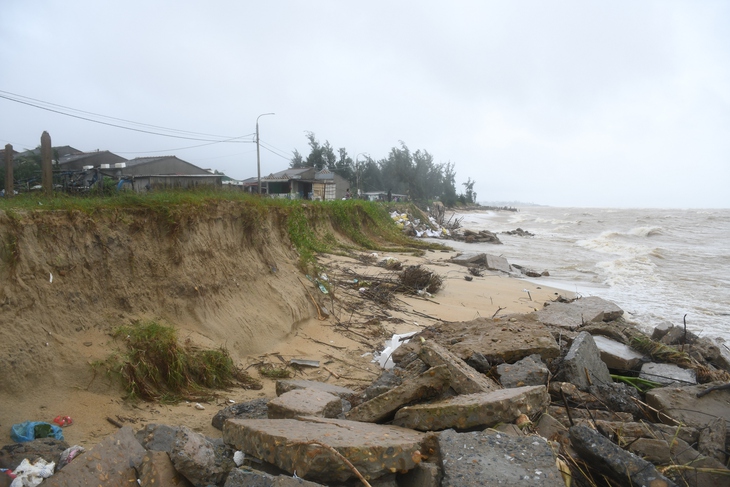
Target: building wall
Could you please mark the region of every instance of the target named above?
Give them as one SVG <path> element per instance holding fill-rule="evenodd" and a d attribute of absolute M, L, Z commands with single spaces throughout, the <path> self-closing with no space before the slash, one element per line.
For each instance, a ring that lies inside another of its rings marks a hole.
<path fill-rule="evenodd" d="M 144 192 L 149 190 L 164 189 L 192 188 L 202 186 L 213 186 L 218 187 L 222 186 L 221 175 L 199 176 L 194 177 L 186 176 L 170 175 L 168 176 L 143 176 L 135 177 L 131 184 L 133 189 L 138 192 Z"/>

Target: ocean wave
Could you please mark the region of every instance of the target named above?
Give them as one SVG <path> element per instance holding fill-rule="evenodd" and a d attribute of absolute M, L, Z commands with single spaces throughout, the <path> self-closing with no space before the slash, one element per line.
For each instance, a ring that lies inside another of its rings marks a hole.
<path fill-rule="evenodd" d="M 649 237 L 661 235 L 663 234 L 662 228 L 654 226 L 648 227 L 650 226 L 642 226 L 633 228 L 626 233 L 629 235 L 644 237 Z"/>

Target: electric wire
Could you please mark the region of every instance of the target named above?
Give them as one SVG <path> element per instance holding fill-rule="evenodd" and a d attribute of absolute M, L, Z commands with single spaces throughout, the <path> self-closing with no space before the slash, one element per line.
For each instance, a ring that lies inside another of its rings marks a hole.
<path fill-rule="evenodd" d="M 63 111 L 9 96 L 8 97 L 5 93 L 15 96 L 19 96 L 31 100 L 32 99 L 0 90 L 0 98 L 6 99 L 10 101 L 66 116 L 90 122 L 122 129 L 132 131 L 165 137 L 180 139 L 217 143 L 225 142 L 230 143 L 244 143 L 249 141 L 244 141 L 236 140 L 250 135 L 231 137 L 202 134 L 203 135 L 222 138 L 222 140 L 161 133 L 122 125 L 115 123 L 107 122 Z M 114 120 L 124 121 L 128 123 L 157 128 L 174 132 L 196 134 L 195 132 L 190 132 L 172 129 L 118 119 L 102 115 L 94 114 L 95 115 Z M 90 113 L 74 109 L 63 107 L 72 110 L 82 113 Z M 47 102 L 40 102 L 48 105 L 62 107 Z"/>

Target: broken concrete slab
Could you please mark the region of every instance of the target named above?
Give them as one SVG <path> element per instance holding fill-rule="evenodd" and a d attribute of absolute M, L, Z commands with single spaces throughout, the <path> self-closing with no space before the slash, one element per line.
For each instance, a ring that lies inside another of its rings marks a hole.
<path fill-rule="evenodd" d="M 349 467 L 323 445 L 332 447 L 349 460 L 365 478 L 375 479 L 393 472 L 407 472 L 420 462 L 420 454 L 427 446 L 429 435 L 395 426 L 388 426 L 344 420 L 306 417 L 306 418 L 274 420 L 228 420 L 223 427 L 223 440 L 247 454 L 273 464 L 289 473 L 296 471 L 298 476 L 317 482 L 343 482 L 355 476 Z"/>
<path fill-rule="evenodd" d="M 346 415 L 347 420 L 376 423 L 390 419 L 396 411 L 404 405 L 438 396 L 448 388 L 452 380 L 452 376 L 446 364 L 430 368 L 418 377 L 408 381 L 350 410 Z"/>
<path fill-rule="evenodd" d="M 566 328 L 574 330 L 587 323 L 616 320 L 623 315 L 623 311 L 613 303 L 598 297 L 593 296 L 578 299 L 570 303 L 553 302 L 536 312 L 537 319 L 542 323 L 547 325 Z"/>
<path fill-rule="evenodd" d="M 646 402 L 661 413 L 657 415 L 662 423 L 675 424 L 675 420 L 700 429 L 707 425 L 714 418 L 720 418 L 730 422 L 730 389 L 713 391 L 699 398 L 696 395 L 710 387 L 723 385 L 723 383 L 717 382 L 699 385 L 676 387 L 675 386 L 653 389 L 646 393 Z"/>
<path fill-rule="evenodd" d="M 467 394 L 487 392 L 499 389 L 499 386 L 493 381 L 468 365 L 460 358 L 432 340 L 428 340 L 421 345 L 419 353 L 421 360 L 432 367 L 445 365 L 450 373 L 451 386 L 458 394 Z"/>
<path fill-rule="evenodd" d="M 497 368 L 497 373 L 500 377 L 500 381 L 503 387 L 509 388 L 538 385 L 547 385 L 550 373 L 538 354 L 534 354 L 512 364 L 500 364 Z"/>
<path fill-rule="evenodd" d="M 313 389 L 323 391 L 349 401 L 356 392 L 348 388 L 343 387 L 318 381 L 295 379 L 288 379 L 286 380 L 278 380 L 276 383 L 276 395 L 279 396 L 292 390 L 301 389 Z"/>
<path fill-rule="evenodd" d="M 139 467 L 145 455 L 146 451 L 135 438 L 133 430 L 128 426 L 124 426 L 114 434 L 109 436 L 67 465 L 53 476 L 43 481 L 44 487 L 63 487 L 93 485 L 101 485 L 113 487 L 126 487 L 137 482 L 135 468 Z"/>
<path fill-rule="evenodd" d="M 265 398 L 261 398 L 250 401 L 233 404 L 219 411 L 212 419 L 212 426 L 222 431 L 223 424 L 226 420 L 231 418 L 246 419 L 266 419 L 268 416 L 268 409 L 267 405 L 269 400 Z"/>
<path fill-rule="evenodd" d="M 642 365 L 640 375 L 641 379 L 649 380 L 666 386 L 671 385 L 692 385 L 697 384 L 696 371 L 689 369 L 684 369 L 676 365 L 672 364 L 656 363 L 650 362 Z"/>
<path fill-rule="evenodd" d="M 471 266 L 482 265 L 491 270 L 495 270 L 507 273 L 512 273 L 512 268 L 508 262 L 504 257 L 483 253 L 463 253 L 451 258 L 451 262 L 457 264 L 465 266 Z"/>
<path fill-rule="evenodd" d="M 634 421 L 632 413 L 619 412 L 615 412 L 603 410 L 571 408 L 570 413 L 572 419 L 576 422 L 582 419 L 593 421 L 594 420 L 617 421 Z M 548 413 L 567 427 L 571 426 L 569 417 L 564 407 L 551 405 L 547 409 Z"/>
<path fill-rule="evenodd" d="M 495 270 L 507 273 L 511 273 L 513 270 L 511 266 L 506 259 L 500 256 L 495 256 L 490 254 L 486 254 L 486 265 L 487 269 L 491 270 Z"/>
<path fill-rule="evenodd" d="M 310 416 L 330 418 L 334 418 L 342 413 L 342 401 L 339 397 L 317 389 L 295 389 L 284 393 L 268 402 L 267 406 L 269 419 L 278 419 L 293 418 L 299 416 Z"/>
<path fill-rule="evenodd" d="M 570 428 L 569 432 L 573 448 L 580 454 L 581 458 L 588 462 L 593 466 L 623 485 L 629 482 L 633 485 L 642 485 L 656 487 L 675 487 L 676 484 L 660 474 L 652 464 L 623 449 L 587 426 L 578 425 Z"/>
<path fill-rule="evenodd" d="M 276 476 L 263 472 L 234 468 L 229 474 L 223 487 L 325 487 L 321 484 L 290 476 L 280 475 Z"/>
<path fill-rule="evenodd" d="M 719 463 L 724 465 L 726 461 L 725 447 L 726 443 L 727 427 L 726 420 L 722 418 L 716 418 L 700 431 L 698 442 L 698 452 L 704 455 L 716 459 Z"/>
<path fill-rule="evenodd" d="M 622 343 L 607 337 L 598 335 L 593 335 L 593 339 L 600 352 L 602 361 L 611 369 L 626 371 L 631 370 L 639 366 L 643 360 L 644 355 L 634 350 L 630 347 Z"/>
<path fill-rule="evenodd" d="M 715 487 L 721 485 L 727 485 L 727 481 L 730 476 L 730 470 L 717 460 L 715 458 L 702 455 L 690 445 L 678 438 L 671 441 L 671 453 L 672 463 L 683 466 L 682 470 L 668 472 L 678 483 L 692 487 Z"/>
<path fill-rule="evenodd" d="M 545 410 L 549 403 L 550 399 L 545 386 L 527 386 L 513 389 L 504 389 L 486 393 L 462 395 L 428 404 L 420 404 L 402 408 L 396 414 L 392 424 L 422 431 L 436 431 L 452 428 L 463 430 L 478 427 L 490 427 L 503 422 L 512 422 L 522 414 L 531 415 Z"/>
<path fill-rule="evenodd" d="M 697 441 L 699 434 L 698 430 L 694 428 L 686 426 L 671 426 L 658 423 L 642 422 L 620 421 L 609 421 L 597 419 L 590 424 L 595 427 L 606 437 L 614 440 L 631 441 L 638 438 L 659 439 L 671 442 L 672 438 L 679 438 L 687 442 L 692 444 Z"/>
<path fill-rule="evenodd" d="M 609 370 L 605 363 L 601 360 L 599 351 L 592 336 L 586 332 L 581 332 L 573 341 L 569 350 L 564 359 L 562 371 L 564 375 L 564 380 L 573 384 L 581 390 L 587 391 L 592 384 L 604 384 L 612 382 Z"/>
<path fill-rule="evenodd" d="M 38 458 L 42 458 L 48 463 L 53 462 L 58 466 L 61 455 L 69 446 L 65 441 L 49 437 L 50 438 L 40 438 L 22 443 L 15 443 L 4 446 L 0 450 L 0 468 L 4 468 L 13 470 L 25 459 L 34 464 Z"/>
<path fill-rule="evenodd" d="M 656 465 L 668 465 L 671 461 L 670 447 L 668 442 L 666 440 L 646 438 L 640 438 L 631 442 L 630 441 L 628 448 L 632 453 L 649 462 Z"/>
<path fill-rule="evenodd" d="M 147 425 L 136 433 L 136 439 L 145 449 L 153 451 L 163 451 L 168 453 L 172 451 L 175 438 L 179 430 L 179 426 L 171 426 L 163 424 L 158 424 L 152 423 Z"/>
<path fill-rule="evenodd" d="M 438 435 L 438 442 L 441 455 L 441 465 L 443 472 L 442 485 L 456 486 L 497 485 L 508 487 L 538 486 L 561 487 L 565 485 L 556 464 L 556 459 L 549 445 L 543 438 L 536 436 L 513 437 L 497 433 L 479 432 L 458 433 L 452 430 L 445 430 Z"/>
<path fill-rule="evenodd" d="M 406 473 L 399 476 L 398 479 L 398 487 L 441 487 L 442 474 L 440 466 L 434 463 L 421 462 L 414 468 Z"/>
<path fill-rule="evenodd" d="M 139 486 L 144 487 L 170 486 L 187 487 L 192 487 L 192 485 L 186 478 L 176 471 L 167 453 L 163 451 L 150 451 L 146 453 L 138 470 L 139 476 Z"/>
<path fill-rule="evenodd" d="M 176 470 L 197 487 L 204 487 L 210 484 L 216 484 L 223 481 L 227 473 L 234 465 L 231 459 L 218 457 L 216 454 L 214 445 L 201 434 L 196 432 L 185 426 L 180 426 L 176 435 L 169 456 Z"/>
<path fill-rule="evenodd" d="M 555 358 L 560 355 L 560 349 L 548 327 L 539 323 L 533 314 L 518 314 L 500 318 L 480 318 L 467 322 L 452 322 L 439 324 L 438 327 L 429 327 L 419 335 L 427 339 L 432 339 L 438 343 L 449 344 L 445 347 L 464 361 L 468 361 L 473 354 L 478 353 L 492 363 L 513 363 L 529 355 L 539 354 L 543 360 Z"/>

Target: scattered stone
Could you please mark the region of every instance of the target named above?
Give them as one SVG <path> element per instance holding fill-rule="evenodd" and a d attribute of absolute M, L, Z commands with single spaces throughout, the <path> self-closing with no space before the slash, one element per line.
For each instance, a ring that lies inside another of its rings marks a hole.
<path fill-rule="evenodd" d="M 660 474 L 652 464 L 625 450 L 616 445 L 596 431 L 586 426 L 578 425 L 570 428 L 569 432 L 573 447 L 581 456 L 584 460 L 616 481 L 621 485 L 639 485 L 655 487 L 673 487 L 677 485 Z"/>
<path fill-rule="evenodd" d="M 426 446 L 428 435 L 399 427 L 332 419 L 307 417 L 295 419 L 269 420 L 228 420 L 223 427 L 223 440 L 247 454 L 273 464 L 291 474 L 295 471 L 299 477 L 320 482 L 343 482 L 354 476 L 353 472 L 338 458 L 322 446 L 306 443 L 314 441 L 332 447 L 347 458 L 364 477 L 374 479 L 393 472 L 405 472 L 413 468 L 421 459 L 420 454 Z"/>
<path fill-rule="evenodd" d="M 416 379 L 407 381 L 399 386 L 353 408 L 346 414 L 346 418 L 350 420 L 375 423 L 385 421 L 391 418 L 397 409 L 404 405 L 438 396 L 449 387 L 452 377 L 446 364 L 429 369 Z"/>
<path fill-rule="evenodd" d="M 219 411 L 212 419 L 212 426 L 217 429 L 222 430 L 224 422 L 228 419 L 234 418 L 241 419 L 264 419 L 268 417 L 268 409 L 267 407 L 268 399 L 262 398 L 250 401 L 234 404 Z"/>
<path fill-rule="evenodd" d="M 624 383 L 611 382 L 606 384 L 596 384 L 589 387 L 589 392 L 595 396 L 604 407 L 615 412 L 624 412 L 632 415 L 637 418 L 645 418 L 645 414 L 639 406 L 638 400 L 642 398 L 635 388 Z"/>
<path fill-rule="evenodd" d="M 467 243 L 481 243 L 502 244 L 497 235 L 490 231 L 486 230 L 475 232 L 471 230 L 465 229 L 463 232 L 463 240 Z M 452 237 L 457 240 L 462 240 L 459 236 L 455 235 Z"/>
<path fill-rule="evenodd" d="M 502 232 L 503 234 L 515 236 L 526 237 L 532 237 L 536 235 L 528 231 L 522 229 L 518 227 L 515 230 Z"/>
<path fill-rule="evenodd" d="M 400 385 L 404 381 L 392 370 L 385 370 L 378 379 L 377 379 L 366 388 L 361 395 L 353 397 L 352 402 L 353 407 L 380 395 Z"/>
<path fill-rule="evenodd" d="M 661 340 L 669 331 L 674 325 L 670 322 L 663 322 L 655 327 L 651 336 L 651 340 L 657 341 Z"/>
<path fill-rule="evenodd" d="M 671 452 L 672 462 L 678 465 L 682 465 L 684 469 L 671 472 L 672 477 L 684 485 L 695 487 L 714 487 L 722 485 L 727 485 L 727 481 L 730 476 L 730 471 L 721 463 L 714 458 L 702 455 L 688 444 L 682 440 L 677 438 L 671 442 Z"/>
<path fill-rule="evenodd" d="M 593 337 L 594 341 L 600 352 L 601 358 L 608 368 L 623 371 L 629 371 L 640 365 L 644 357 L 643 354 L 637 352 L 630 347 L 620 342 L 607 337 L 598 335 Z"/>
<path fill-rule="evenodd" d="M 727 427 L 726 420 L 722 418 L 716 418 L 710 421 L 706 427 L 702 428 L 699 435 L 698 448 L 699 453 L 715 459 L 721 464 L 725 464 L 726 460 L 725 447 L 726 443 Z"/>
<path fill-rule="evenodd" d="M 612 382 L 608 368 L 605 363 L 601 360 L 599 351 L 592 336 L 586 332 L 581 332 L 574 340 L 563 362 L 563 372 L 565 381 L 575 384 L 580 390 L 587 391 L 592 384 L 606 384 Z"/>
<path fill-rule="evenodd" d="M 650 362 L 642 365 L 640 376 L 641 379 L 650 380 L 665 386 L 672 385 L 692 385 L 697 384 L 696 371 L 689 369 L 685 369 L 673 364 L 667 364 Z"/>
<path fill-rule="evenodd" d="M 656 465 L 668 465 L 671 461 L 670 447 L 667 441 L 659 439 L 640 438 L 629 443 L 629 451 L 637 455 L 641 458 Z"/>
<path fill-rule="evenodd" d="M 510 436 L 524 436 L 523 432 L 517 424 L 511 423 L 502 423 L 497 425 L 489 429 L 495 432 L 504 434 Z"/>
<path fill-rule="evenodd" d="M 567 449 L 570 448 L 570 444 L 568 428 L 559 421 L 549 414 L 542 414 L 535 428 L 535 431 L 546 440 L 560 443 L 562 447 Z"/>
<path fill-rule="evenodd" d="M 457 322 L 443 323 L 436 327 L 429 327 L 419 335 L 442 344 L 448 344 L 448 349 L 463 360 L 469 361 L 473 354 L 478 353 L 492 363 L 512 363 L 530 355 L 539 354 L 543 360 L 559 357 L 560 350 L 549 329 L 537 321 L 533 313 L 525 315 L 521 314 L 511 315 L 501 319 L 480 318 L 467 322 Z"/>
<path fill-rule="evenodd" d="M 317 381 L 289 379 L 287 380 L 278 380 L 276 383 L 276 392 L 277 396 L 281 396 L 283 394 L 292 390 L 301 389 L 313 389 L 320 390 L 339 397 L 348 401 L 356 392 L 348 388 Z"/>
<path fill-rule="evenodd" d="M 144 487 L 150 486 L 167 486 L 192 487 L 192 484 L 183 476 L 176 471 L 167 453 L 162 451 L 148 451 L 143 458 L 141 465 L 138 470 L 140 485 Z"/>
<path fill-rule="evenodd" d="M 460 254 L 451 258 L 451 262 L 457 264 L 469 267 L 477 265 L 483 266 L 490 270 L 495 270 L 507 273 L 512 273 L 512 268 L 506 259 L 502 257 L 484 253 L 468 253 L 466 254 Z"/>
<path fill-rule="evenodd" d="M 506 435 L 481 432 L 457 433 L 451 429 L 438 434 L 438 442 L 441 453 L 441 464 L 443 472 L 443 485 L 450 486 L 498 485 L 508 487 L 541 486 L 564 487 L 562 477 L 556 465 L 556 459 L 549 445 L 543 438 L 536 436 L 510 437 Z"/>
<path fill-rule="evenodd" d="M 53 462 L 58 466 L 61 454 L 70 446 L 64 441 L 50 438 L 41 438 L 22 443 L 16 443 L 3 446 L 0 450 L 0 468 L 4 468 L 13 470 L 21 463 L 23 459 L 27 459 L 31 464 L 35 463 L 37 459 L 41 458 L 48 462 Z"/>
<path fill-rule="evenodd" d="M 419 358 L 432 367 L 445 365 L 450 373 L 451 386 L 458 394 L 468 394 L 486 392 L 497 390 L 499 386 L 490 379 L 469 366 L 460 358 L 443 347 L 432 341 L 429 340 L 422 344 L 419 354 Z"/>
<path fill-rule="evenodd" d="M 223 487 L 323 487 L 321 484 L 290 476 L 280 475 L 276 476 L 263 472 L 236 468 L 230 472 Z"/>
<path fill-rule="evenodd" d="M 603 336 L 614 340 L 623 344 L 628 344 L 629 342 L 628 338 L 622 330 L 613 323 L 601 322 L 596 323 L 591 323 L 580 327 L 580 331 L 585 331 L 591 334 L 595 338 L 598 336 Z"/>
<path fill-rule="evenodd" d="M 553 302 L 536 312 L 537 318 L 539 321 L 547 325 L 566 328 L 574 330 L 585 324 L 589 323 L 607 321 L 613 321 L 619 318 L 623 315 L 623 311 L 613 303 L 594 296 L 577 299 L 569 303 Z"/>
<path fill-rule="evenodd" d="M 550 373 L 538 354 L 534 354 L 512 364 L 500 364 L 497 368 L 497 373 L 500 377 L 500 381 L 503 387 L 508 388 L 539 385 L 547 385 Z"/>
<path fill-rule="evenodd" d="M 171 453 L 179 427 L 153 423 L 147 425 L 136 433 L 136 440 L 146 449 L 152 451 L 162 451 Z"/>
<path fill-rule="evenodd" d="M 670 441 L 674 438 L 679 438 L 689 443 L 694 443 L 698 440 L 699 433 L 697 429 L 685 426 L 672 426 L 656 423 L 645 422 L 617 421 L 609 421 L 598 419 L 592 424 L 606 437 L 618 443 L 624 443 L 638 438 L 659 439 Z"/>
<path fill-rule="evenodd" d="M 522 414 L 530 415 L 539 412 L 544 411 L 549 403 L 549 397 L 545 386 L 529 386 L 520 388 L 506 389 L 485 393 L 462 395 L 428 404 L 420 404 L 402 408 L 396 414 L 392 424 L 422 431 L 435 431 L 453 428 L 461 430 L 479 427 L 490 427 L 503 422 L 512 422 Z"/>
<path fill-rule="evenodd" d="M 676 387 L 668 387 L 653 389 L 646 393 L 646 402 L 662 414 L 658 414 L 659 420 L 666 424 L 675 424 L 675 420 L 700 429 L 704 427 L 711 418 L 718 417 L 730 422 L 730 389 L 714 391 L 700 398 L 696 394 L 703 391 L 707 388 L 724 384 L 719 382 L 699 385 Z"/>
<path fill-rule="evenodd" d="M 223 481 L 227 473 L 233 466 L 232 460 L 217 457 L 213 444 L 202 435 L 184 426 L 180 426 L 177 433 L 171 450 L 169 454 L 175 469 L 197 487 L 205 487 L 210 484 L 216 484 Z"/>
<path fill-rule="evenodd" d="M 688 330 L 685 332 L 684 326 L 671 326 L 660 340 L 661 343 L 671 345 L 692 344 L 696 342 L 698 338 L 694 333 Z"/>
<path fill-rule="evenodd" d="M 136 439 L 133 430 L 128 426 L 124 426 L 114 434 L 109 436 L 67 465 L 51 477 L 43 481 L 43 487 L 95 486 L 100 485 L 107 487 L 127 487 L 137 482 L 135 468 L 139 467 L 146 452 Z"/>
<path fill-rule="evenodd" d="M 633 416 L 631 413 L 615 412 L 603 410 L 571 408 L 570 413 L 573 420 L 577 423 L 583 419 L 592 421 L 596 420 L 613 421 L 633 421 Z M 546 409 L 548 413 L 567 427 L 571 426 L 569 418 L 564 406 L 550 406 Z"/>
<path fill-rule="evenodd" d="M 342 413 L 342 401 L 339 397 L 317 389 L 296 389 L 284 393 L 268 402 L 267 406 L 269 419 L 278 419 L 293 418 L 297 416 L 310 416 L 330 418 L 334 418 Z"/>

